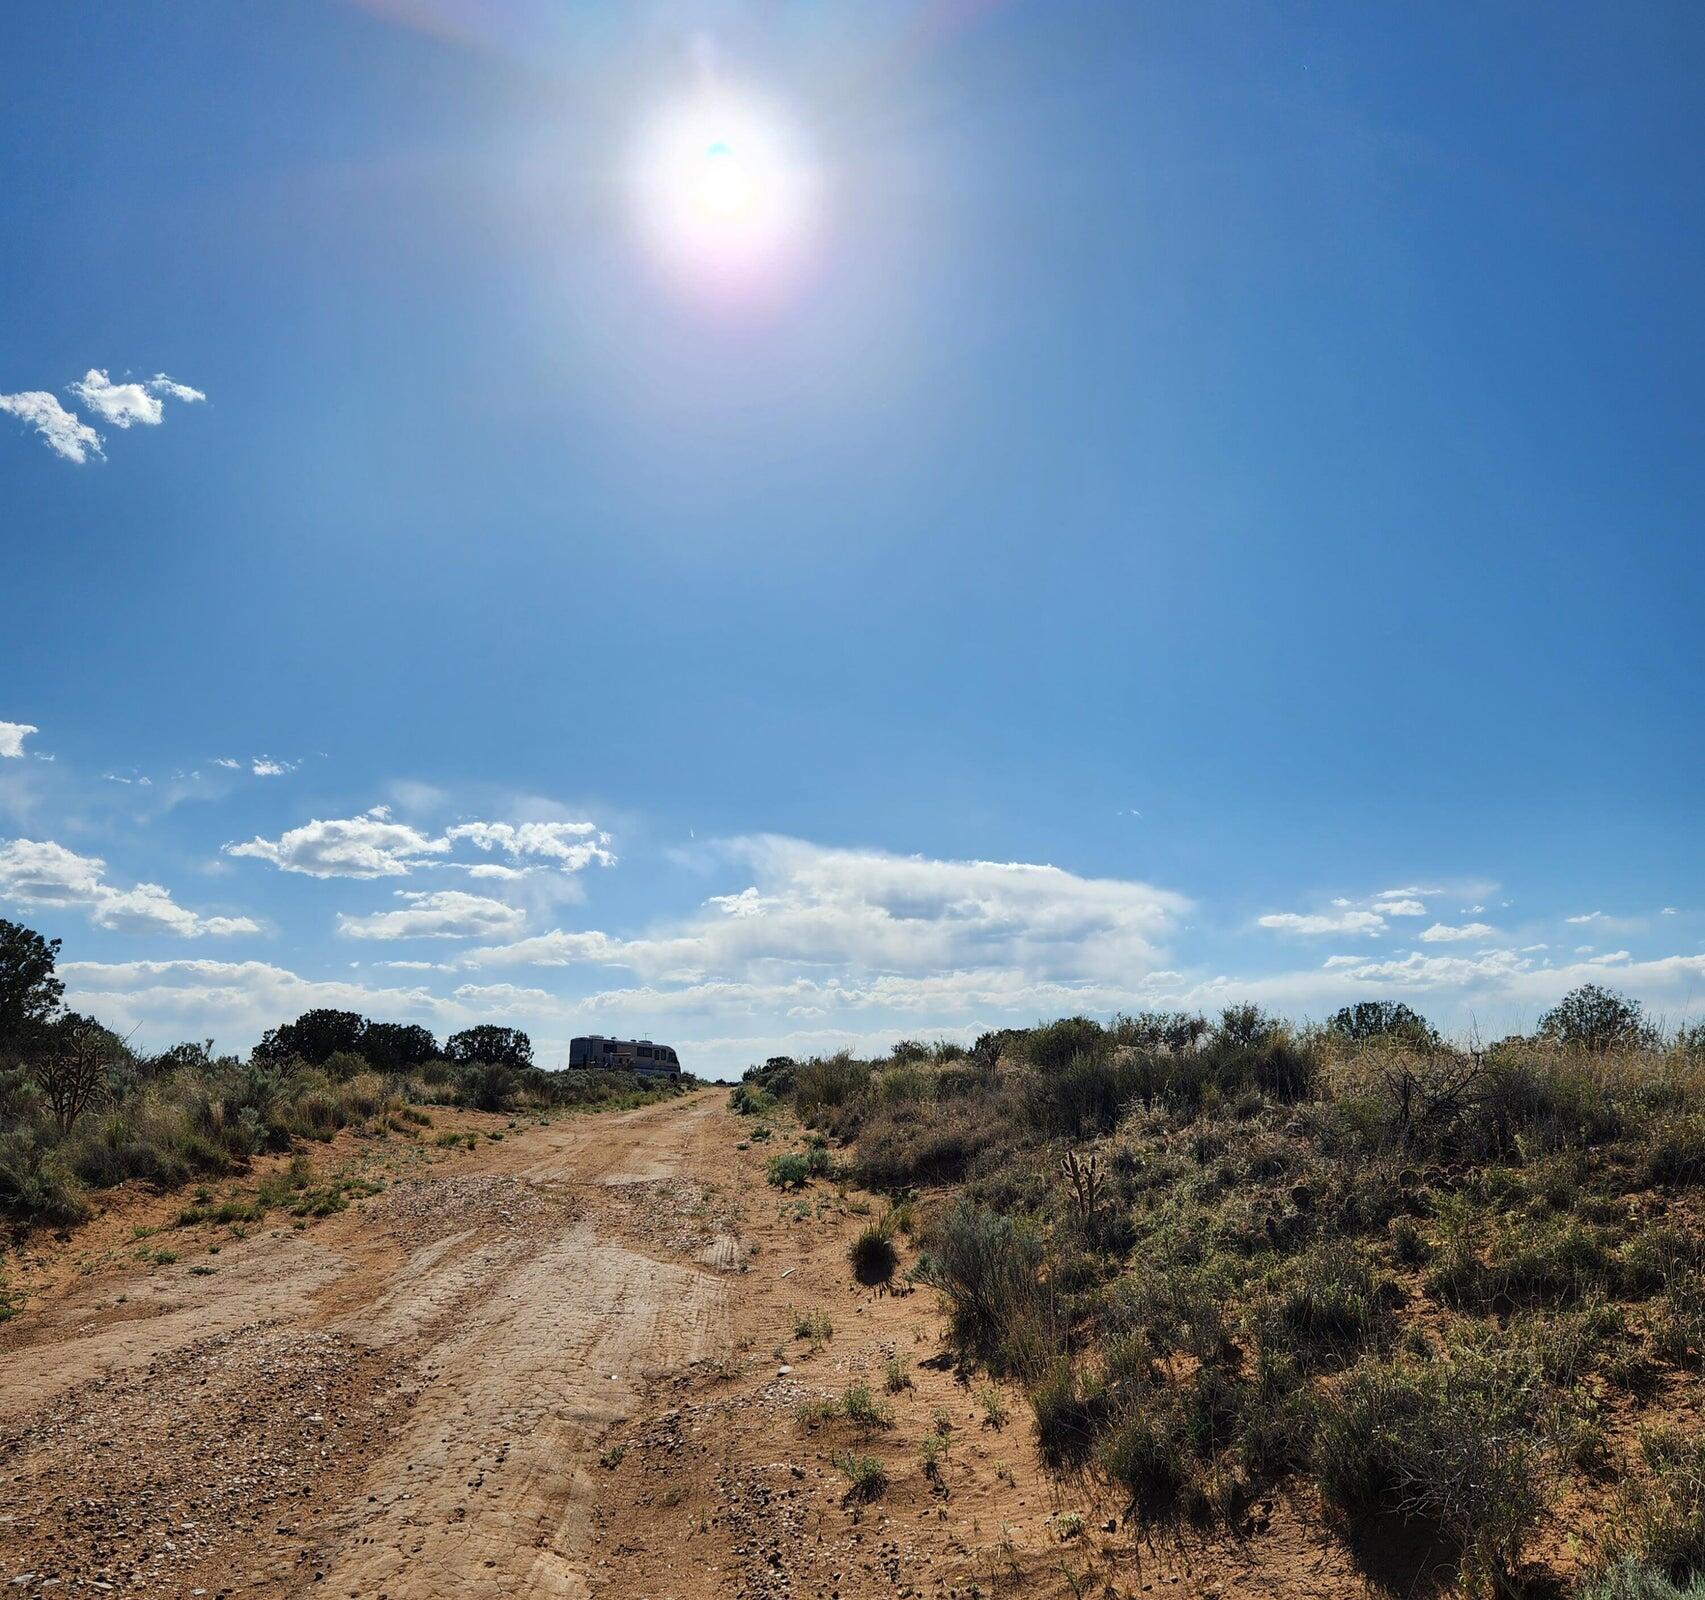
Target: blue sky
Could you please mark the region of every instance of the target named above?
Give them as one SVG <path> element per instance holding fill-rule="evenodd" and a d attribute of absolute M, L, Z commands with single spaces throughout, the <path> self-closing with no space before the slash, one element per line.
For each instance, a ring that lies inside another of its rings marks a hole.
<path fill-rule="evenodd" d="M 762 1056 L 1090 1012 L 1256 998 L 1303 1017 L 1367 996 L 1402 997 L 1453 1029 L 1522 1027 L 1573 982 L 1607 979 L 1673 1020 L 1705 1010 L 1705 869 L 1700 851 L 1705 220 L 1705 20 L 1696 7 L 943 3 L 195 3 L 11 10 L 0 24 L 0 540 L 0 911 L 63 938 L 74 999 L 154 1043 L 210 1034 L 234 1049 L 312 1003 L 454 1027 L 490 1019 L 528 1027 L 550 1056 L 574 1032 L 649 1033 L 718 1072 Z M 705 192 L 703 119 L 728 125 L 743 187 Z"/>

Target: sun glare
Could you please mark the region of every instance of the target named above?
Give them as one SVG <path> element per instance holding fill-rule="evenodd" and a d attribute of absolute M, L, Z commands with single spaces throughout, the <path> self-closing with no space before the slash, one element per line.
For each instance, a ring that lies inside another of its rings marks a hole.
<path fill-rule="evenodd" d="M 783 293 L 808 258 L 814 230 L 815 181 L 798 136 L 774 110 L 724 95 L 704 95 L 661 116 L 642 142 L 635 175 L 639 220 L 650 254 L 671 281 L 684 290 L 722 300 L 763 301 Z"/>

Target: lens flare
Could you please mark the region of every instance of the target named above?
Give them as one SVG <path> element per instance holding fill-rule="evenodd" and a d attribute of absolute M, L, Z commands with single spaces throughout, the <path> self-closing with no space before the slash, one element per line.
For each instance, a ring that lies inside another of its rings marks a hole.
<path fill-rule="evenodd" d="M 784 295 L 810 259 L 817 223 L 817 181 L 799 135 L 779 114 L 753 100 L 720 93 L 702 94 L 659 117 L 640 143 L 634 184 L 640 228 L 648 252 L 672 285 L 692 295 L 722 302 L 762 303 Z"/>

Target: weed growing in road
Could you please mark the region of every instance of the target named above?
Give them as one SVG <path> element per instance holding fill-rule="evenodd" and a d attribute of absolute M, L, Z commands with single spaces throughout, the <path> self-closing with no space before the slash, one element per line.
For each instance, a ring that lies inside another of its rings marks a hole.
<path fill-rule="evenodd" d="M 931 1432 L 920 1441 L 918 1451 L 924 1474 L 932 1483 L 940 1483 L 942 1469 L 950 1444 L 948 1436 L 940 1432 Z"/>
<path fill-rule="evenodd" d="M 986 1424 L 997 1431 L 1004 1426 L 1009 1417 L 1009 1411 L 1001 1394 L 993 1385 L 987 1385 L 979 1392 L 979 1400 L 982 1407 Z"/>
<path fill-rule="evenodd" d="M 829 1396 L 820 1396 L 800 1402 L 795 1409 L 795 1419 L 802 1426 L 810 1429 L 837 1419 L 841 1413 L 840 1402 Z"/>
<path fill-rule="evenodd" d="M 894 1416 L 892 1408 L 877 1401 L 868 1385 L 859 1383 L 849 1385 L 841 1403 L 842 1412 L 848 1420 L 863 1429 L 887 1428 L 893 1426 Z"/>
<path fill-rule="evenodd" d="M 834 1466 L 846 1476 L 849 1482 L 847 1499 L 857 1501 L 868 1501 L 879 1497 L 887 1488 L 887 1478 L 885 1469 L 880 1459 L 848 1451 L 832 1457 Z"/>
<path fill-rule="evenodd" d="M 896 1394 L 912 1386 L 912 1380 L 904 1365 L 897 1356 L 887 1362 L 885 1368 L 885 1387 L 889 1393 Z"/>
<path fill-rule="evenodd" d="M 601 1466 L 608 1470 L 612 1470 L 618 1466 L 626 1454 L 626 1444 L 616 1443 L 602 1451 L 599 1458 Z"/>
<path fill-rule="evenodd" d="M 814 1351 L 833 1337 L 833 1325 L 827 1313 L 818 1308 L 798 1315 L 795 1322 L 794 1333 L 796 1338 L 809 1341 Z"/>

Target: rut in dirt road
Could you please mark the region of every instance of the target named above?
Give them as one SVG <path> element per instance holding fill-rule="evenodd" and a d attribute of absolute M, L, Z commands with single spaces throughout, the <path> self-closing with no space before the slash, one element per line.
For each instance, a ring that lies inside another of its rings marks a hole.
<path fill-rule="evenodd" d="M 435 1161 L 354 1210 L 301 1233 L 284 1227 L 223 1248 L 215 1276 L 121 1270 L 95 1276 L 29 1318 L 11 1342 L 0 1409 L 0 1463 L 12 1490 L 0 1531 L 5 1579 L 29 1595 L 53 1580 L 106 1583 L 119 1593 L 238 1595 L 585 1595 L 591 1477 L 601 1434 L 632 1410 L 648 1378 L 726 1350 L 730 1341 L 726 1268 L 740 1252 L 710 1218 L 694 1173 L 717 1097 L 698 1097 L 517 1132 L 467 1162 Z"/>

